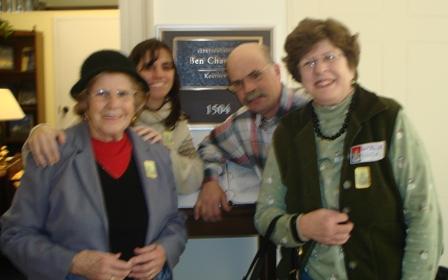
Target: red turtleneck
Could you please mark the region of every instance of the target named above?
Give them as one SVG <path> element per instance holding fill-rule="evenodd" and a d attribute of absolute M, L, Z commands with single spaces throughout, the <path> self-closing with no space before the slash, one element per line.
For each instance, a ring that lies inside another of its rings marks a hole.
<path fill-rule="evenodd" d="M 132 145 L 128 136 L 125 132 L 121 140 L 116 141 L 104 142 L 97 139 L 91 138 L 91 141 L 96 160 L 101 167 L 111 176 L 116 179 L 122 176 L 128 167 L 129 165 L 132 153 Z"/>

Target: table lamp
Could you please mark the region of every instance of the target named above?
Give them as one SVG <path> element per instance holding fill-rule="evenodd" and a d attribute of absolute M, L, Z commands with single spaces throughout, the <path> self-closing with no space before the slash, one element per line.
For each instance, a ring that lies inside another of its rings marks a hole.
<path fill-rule="evenodd" d="M 4 88 L 0 88 L 0 121 L 20 120 L 24 118 L 25 114 L 12 93 L 9 89 Z M 6 161 L 8 154 L 6 147 L 2 147 L 0 150 L 0 175 L 5 171 Z"/>
<path fill-rule="evenodd" d="M 23 119 L 26 116 L 12 93 L 9 89 L 4 88 L 0 88 L 0 121 L 6 121 Z"/>

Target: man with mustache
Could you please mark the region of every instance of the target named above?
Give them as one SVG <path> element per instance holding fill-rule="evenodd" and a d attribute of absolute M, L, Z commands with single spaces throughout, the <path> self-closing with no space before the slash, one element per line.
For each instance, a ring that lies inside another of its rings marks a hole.
<path fill-rule="evenodd" d="M 261 175 L 264 167 L 268 149 L 271 143 L 272 134 L 277 125 L 280 118 L 290 111 L 302 107 L 305 103 L 305 98 L 298 93 L 289 90 L 281 83 L 280 66 L 274 62 L 266 46 L 255 43 L 246 43 L 238 46 L 229 54 L 226 65 L 226 71 L 229 82 L 229 90 L 235 94 L 238 99 L 244 106 L 219 125 L 200 143 L 198 151 L 204 162 L 204 178 L 194 211 L 195 219 L 201 218 L 206 221 L 214 222 L 221 220 L 221 210 L 230 211 L 231 207 L 226 194 L 218 180 L 219 176 L 223 174 L 225 162 L 231 161 L 245 168 L 253 170 L 257 177 L 258 183 L 261 183 Z"/>

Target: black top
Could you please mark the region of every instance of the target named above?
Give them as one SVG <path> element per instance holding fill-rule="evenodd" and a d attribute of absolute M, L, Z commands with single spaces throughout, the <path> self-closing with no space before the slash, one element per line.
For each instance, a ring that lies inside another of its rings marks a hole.
<path fill-rule="evenodd" d="M 102 169 L 102 167 L 97 163 L 105 204 L 109 226 L 109 234 L 110 252 L 115 253 L 122 253 L 120 259 L 127 260 L 134 256 L 133 250 L 137 247 L 144 247 L 149 219 L 145 197 L 137 168 L 133 157 L 128 167 L 124 174 L 120 178 L 115 179 Z"/>

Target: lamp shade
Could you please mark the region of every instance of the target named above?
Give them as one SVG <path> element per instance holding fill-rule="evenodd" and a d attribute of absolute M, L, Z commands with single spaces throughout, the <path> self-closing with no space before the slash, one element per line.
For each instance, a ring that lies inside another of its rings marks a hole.
<path fill-rule="evenodd" d="M 0 121 L 4 121 L 15 120 L 23 119 L 25 116 L 25 114 L 12 93 L 9 89 L 4 88 L 0 88 Z"/>

